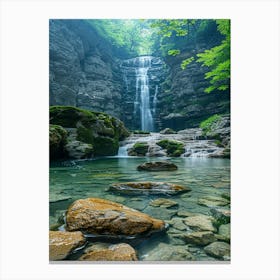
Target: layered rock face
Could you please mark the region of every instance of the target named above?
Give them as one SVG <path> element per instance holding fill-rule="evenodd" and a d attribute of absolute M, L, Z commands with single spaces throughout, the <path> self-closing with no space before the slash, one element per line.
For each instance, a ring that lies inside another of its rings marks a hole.
<path fill-rule="evenodd" d="M 202 52 L 213 47 L 213 44 L 208 43 L 204 43 L 196 46 L 192 45 L 176 57 L 167 57 L 165 62 L 169 67 L 169 74 L 165 80 L 161 85 L 162 91 L 158 97 L 159 123 L 159 127 L 160 129 L 168 127 L 178 130 L 197 127 L 199 126 L 200 122 L 215 114 L 222 114 L 229 113 L 230 109 L 230 96 L 229 92 L 219 92 L 205 93 L 204 91 L 209 85 L 209 80 L 204 79 L 205 73 L 209 71 L 207 68 L 198 63 L 194 62 L 190 63 L 184 70 L 180 67 L 183 60 Z"/>
<path fill-rule="evenodd" d="M 117 58 L 113 55 L 112 46 L 98 35 L 94 29 L 85 20 L 50 20 L 49 27 L 49 43 L 50 67 L 49 71 L 50 87 L 50 105 L 69 105 L 91 110 L 105 112 L 119 118 L 121 117 L 121 104 L 123 88 L 123 81 Z"/>

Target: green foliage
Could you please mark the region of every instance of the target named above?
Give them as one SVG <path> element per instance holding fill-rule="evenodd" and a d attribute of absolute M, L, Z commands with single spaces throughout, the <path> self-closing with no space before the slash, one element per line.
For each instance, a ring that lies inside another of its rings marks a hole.
<path fill-rule="evenodd" d="M 176 56 L 176 55 L 180 54 L 180 50 L 174 49 L 168 51 L 168 55 Z"/>
<path fill-rule="evenodd" d="M 128 55 L 133 56 L 139 55 L 150 54 L 152 50 L 154 42 L 153 38 L 154 34 L 153 30 L 149 27 L 149 21 L 132 19 L 96 19 L 92 20 L 87 20 L 98 33 L 101 36 L 110 42 L 114 46 L 120 49 L 124 49 Z"/>
<path fill-rule="evenodd" d="M 215 91 L 224 91 L 229 89 L 230 79 L 230 21 L 225 19 L 214 20 L 216 25 L 216 29 L 224 38 L 219 45 L 196 55 L 196 57 L 192 56 L 182 61 L 181 68 L 185 69 L 191 62 L 196 61 L 209 68 L 209 70 L 205 75 L 205 79 L 208 79 L 210 84 L 204 91 L 208 93 Z M 201 34 L 205 33 L 212 28 L 213 20 L 193 20 L 179 19 L 177 20 L 156 20 L 151 26 L 158 29 L 158 34 L 162 36 L 160 41 L 161 45 L 160 47 L 163 55 L 167 55 L 175 56 L 181 53 L 180 49 L 175 48 L 176 37 L 187 37 L 184 41 L 183 48 L 187 43 L 186 39 L 192 34 L 194 34 L 195 40 Z"/>
<path fill-rule="evenodd" d="M 176 141 L 169 140 L 165 139 L 166 140 L 162 140 L 156 143 L 158 145 L 167 151 L 167 155 L 173 157 L 178 157 L 182 154 L 183 154 L 185 150 L 184 148 L 184 144 L 180 142 Z"/>
<path fill-rule="evenodd" d="M 194 57 L 190 57 L 190 58 L 183 60 L 181 64 L 181 68 L 184 69 L 188 66 L 186 65 L 189 65 L 193 60 L 194 62 Z"/>
<path fill-rule="evenodd" d="M 200 127 L 203 131 L 203 134 L 206 134 L 211 131 L 211 129 L 214 123 L 216 123 L 216 122 L 221 120 L 222 117 L 220 115 L 216 114 L 212 116 L 200 123 Z"/>

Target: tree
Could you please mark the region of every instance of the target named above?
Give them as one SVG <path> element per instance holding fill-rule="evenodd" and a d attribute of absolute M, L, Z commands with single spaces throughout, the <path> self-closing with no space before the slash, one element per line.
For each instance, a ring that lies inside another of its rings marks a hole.
<path fill-rule="evenodd" d="M 182 61 L 181 66 L 184 70 L 191 62 L 195 61 L 200 63 L 204 66 L 209 67 L 209 71 L 205 74 L 205 79 L 209 79 L 210 84 L 211 85 L 204 90 L 209 93 L 216 90 L 223 91 L 229 89 L 230 77 L 230 20 L 221 19 L 215 20 L 217 27 L 217 29 L 224 38 L 219 45 L 212 48 L 201 53 L 199 53 Z M 212 20 L 185 20 L 158 20 L 152 24 L 152 27 L 158 29 L 158 34 L 162 36 L 161 42 L 161 46 L 164 55 L 169 54 L 167 55 L 175 56 L 181 53 L 180 49 L 176 48 L 174 49 L 174 38 L 179 37 L 187 37 L 194 33 L 194 40 L 196 43 L 196 38 L 199 33 L 204 31 Z M 166 40 L 166 38 L 171 38 L 172 40 Z M 189 31 L 193 29 L 193 33 Z"/>

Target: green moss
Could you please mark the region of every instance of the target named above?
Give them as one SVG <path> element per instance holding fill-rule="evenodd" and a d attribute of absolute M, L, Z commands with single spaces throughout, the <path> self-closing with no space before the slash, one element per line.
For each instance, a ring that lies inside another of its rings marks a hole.
<path fill-rule="evenodd" d="M 116 155 L 118 151 L 119 145 L 119 144 L 118 140 L 107 137 L 105 137 L 99 136 L 101 137 L 96 137 L 93 139 L 93 143 L 94 151 L 95 156 L 107 156 Z"/>
<path fill-rule="evenodd" d="M 77 128 L 77 140 L 92 145 L 94 150 L 94 155 L 99 156 L 116 155 L 118 150 L 119 145 L 119 141 L 125 139 L 129 134 L 123 123 L 119 120 L 107 114 L 99 112 L 94 112 L 70 106 L 50 106 L 50 124 L 58 125 L 69 128 Z"/>
<path fill-rule="evenodd" d="M 165 139 L 158 142 L 156 144 L 160 146 L 167 151 L 167 155 L 173 157 L 178 157 L 182 154 L 183 154 L 185 150 L 184 148 L 184 144 L 180 142 L 176 141 L 169 140 Z"/>
<path fill-rule="evenodd" d="M 224 146 L 220 140 L 218 139 L 217 139 L 213 142 L 219 147 L 224 147 Z"/>
<path fill-rule="evenodd" d="M 50 109 L 50 122 L 51 124 L 55 124 L 63 126 L 63 127 L 72 128 L 76 127 L 77 123 L 78 122 L 79 122 L 85 126 L 90 126 L 91 124 L 97 120 L 97 118 L 96 113 L 70 106 L 51 106 Z"/>
<path fill-rule="evenodd" d="M 85 143 L 93 144 L 94 140 L 92 129 L 87 128 L 83 127 L 78 127 L 77 132 L 77 140 L 81 141 Z"/>
<path fill-rule="evenodd" d="M 63 158 L 66 156 L 65 146 L 67 139 L 66 141 L 67 135 L 67 131 L 62 127 L 58 125 L 50 125 L 49 128 L 49 144 L 50 150 L 49 148 L 50 154 L 50 159 L 53 160 Z"/>
<path fill-rule="evenodd" d="M 203 133 L 204 135 L 210 132 L 213 125 L 215 123 L 221 120 L 222 117 L 219 115 L 216 114 L 212 116 L 205 120 L 200 123 L 200 127 L 203 131 Z"/>
<path fill-rule="evenodd" d="M 136 154 L 141 156 L 145 156 L 148 151 L 148 146 L 147 142 L 137 142 L 139 143 L 135 143 L 132 148 L 132 151 L 136 153 Z"/>

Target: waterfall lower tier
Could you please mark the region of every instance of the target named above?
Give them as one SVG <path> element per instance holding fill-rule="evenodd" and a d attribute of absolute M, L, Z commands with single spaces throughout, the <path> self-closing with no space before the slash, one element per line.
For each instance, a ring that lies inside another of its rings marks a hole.
<path fill-rule="evenodd" d="M 133 134 L 120 143 L 120 149 L 119 147 L 118 157 L 138 156 L 157 157 L 184 157 L 197 158 L 218 157 L 222 158 L 225 157 L 227 148 L 218 146 L 215 140 L 208 140 L 203 137 L 201 128 L 194 128 L 180 131 L 175 134 L 162 134 L 158 133 L 142 134 Z M 173 154 L 174 150 L 170 150 L 164 146 L 162 142 L 167 142 L 172 143 L 173 147 L 177 146 L 177 152 Z"/>
<path fill-rule="evenodd" d="M 127 102 L 126 112 L 123 112 L 124 115 L 123 120 L 130 129 L 148 131 L 156 131 L 156 119 L 158 118 L 156 109 L 158 100 L 158 96 L 160 92 L 160 84 L 163 72 L 163 62 L 158 58 L 150 56 L 143 56 L 123 61 L 121 65 L 126 92 L 125 95 L 126 104 Z M 130 107 L 132 103 L 133 108 Z"/>

